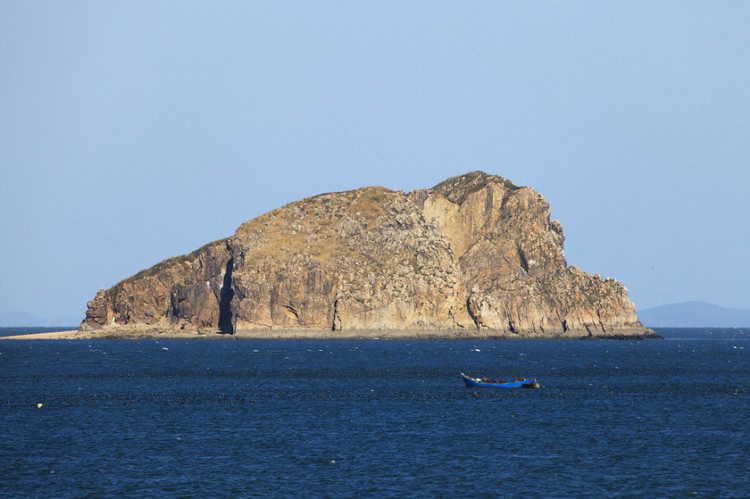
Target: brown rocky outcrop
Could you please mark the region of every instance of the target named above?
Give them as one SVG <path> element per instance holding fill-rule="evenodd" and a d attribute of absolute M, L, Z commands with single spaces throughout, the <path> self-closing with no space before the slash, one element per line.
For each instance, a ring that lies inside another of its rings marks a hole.
<path fill-rule="evenodd" d="M 456 337 L 627 337 L 652 335 L 639 321 L 623 285 L 612 279 L 593 276 L 567 265 L 563 252 L 564 237 L 560 223 L 550 220 L 549 206 L 544 197 L 527 187 L 518 187 L 500 177 L 474 172 L 447 180 L 433 188 L 406 193 L 375 187 L 316 196 L 286 205 L 241 225 L 233 236 L 207 245 L 186 256 L 172 258 L 102 291 L 90 302 L 80 330 L 113 334 L 124 331 L 191 332 L 219 332 L 246 335 L 262 331 L 278 337 L 312 336 L 331 337 L 366 336 L 375 330 L 379 336 Z"/>

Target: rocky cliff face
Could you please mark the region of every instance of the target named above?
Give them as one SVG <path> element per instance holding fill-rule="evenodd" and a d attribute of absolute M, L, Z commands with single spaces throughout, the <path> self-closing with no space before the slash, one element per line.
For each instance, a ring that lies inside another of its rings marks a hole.
<path fill-rule="evenodd" d="M 81 330 L 156 329 L 166 331 L 205 331 L 230 333 L 257 330 L 318 330 L 332 336 L 353 331 L 442 331 L 449 336 L 546 337 L 627 336 L 647 334 L 622 284 L 568 267 L 563 252 L 563 233 L 559 222 L 551 221 L 548 202 L 531 188 L 519 187 L 499 177 L 476 172 L 447 180 L 431 189 L 402 193 L 375 186 L 342 193 L 324 194 L 289 204 L 241 225 L 233 236 L 204 246 L 192 254 L 167 260 L 97 294 L 89 304 Z"/>

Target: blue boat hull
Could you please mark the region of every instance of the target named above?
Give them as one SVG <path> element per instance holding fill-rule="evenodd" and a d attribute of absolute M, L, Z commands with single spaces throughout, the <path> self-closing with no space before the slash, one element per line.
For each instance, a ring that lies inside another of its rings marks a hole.
<path fill-rule="evenodd" d="M 511 382 L 496 382 L 486 381 L 469 377 L 462 373 L 461 376 L 467 388 L 468 387 L 504 388 L 539 388 L 539 384 L 534 380 L 530 380 L 524 379 Z"/>

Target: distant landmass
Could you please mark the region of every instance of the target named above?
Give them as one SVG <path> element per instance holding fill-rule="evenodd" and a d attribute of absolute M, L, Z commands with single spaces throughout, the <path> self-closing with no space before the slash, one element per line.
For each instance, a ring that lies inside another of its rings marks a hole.
<path fill-rule="evenodd" d="M 77 328 L 83 317 L 69 316 L 64 316 L 52 318 L 45 318 L 22 312 L 12 311 L 10 312 L 0 312 L 0 327 L 49 327 L 68 326 L 74 329 Z"/>
<path fill-rule="evenodd" d="M 706 302 L 692 301 L 661 306 L 638 311 L 638 315 L 642 322 L 648 327 L 750 327 L 750 310 L 743 309 L 725 308 Z"/>

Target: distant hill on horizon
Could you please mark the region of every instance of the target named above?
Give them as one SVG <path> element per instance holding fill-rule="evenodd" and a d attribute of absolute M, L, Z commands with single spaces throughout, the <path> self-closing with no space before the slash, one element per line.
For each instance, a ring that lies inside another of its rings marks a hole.
<path fill-rule="evenodd" d="M 13 311 L 9 312 L 0 312 L 0 327 L 49 327 L 70 326 L 77 328 L 83 318 L 84 317 L 66 316 L 54 318 L 44 318 L 22 312 Z"/>
<path fill-rule="evenodd" d="M 691 301 L 665 305 L 637 311 L 639 318 L 645 326 L 653 328 L 658 327 L 750 327 L 750 310 L 742 309 L 726 308 L 710 303 L 698 301 Z"/>

